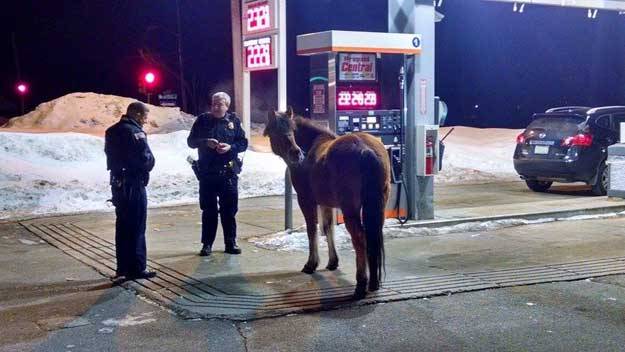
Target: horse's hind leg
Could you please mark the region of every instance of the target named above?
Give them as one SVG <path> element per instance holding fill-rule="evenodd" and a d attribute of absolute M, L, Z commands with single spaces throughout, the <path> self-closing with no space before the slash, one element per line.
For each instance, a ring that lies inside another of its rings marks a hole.
<path fill-rule="evenodd" d="M 329 258 L 328 263 L 326 268 L 331 271 L 337 269 L 339 262 L 335 247 L 334 239 L 335 211 L 331 208 L 325 207 L 321 207 L 322 224 L 322 228 L 323 232 L 326 236 L 328 246 L 329 254 Z"/>
<path fill-rule="evenodd" d="M 354 295 L 354 299 L 361 299 L 365 297 L 368 278 L 367 277 L 367 267 L 366 244 L 364 233 L 359 214 L 349 216 L 344 213 L 346 227 L 350 234 L 351 238 L 356 254 L 356 262 L 357 268 L 356 277 L 357 283 Z"/>
<path fill-rule="evenodd" d="M 318 266 L 319 261 L 318 248 L 317 225 L 317 208 L 315 204 L 310 205 L 300 201 L 300 208 L 305 218 L 309 243 L 309 257 L 307 262 L 301 271 L 308 274 L 311 274 L 315 272 Z"/>

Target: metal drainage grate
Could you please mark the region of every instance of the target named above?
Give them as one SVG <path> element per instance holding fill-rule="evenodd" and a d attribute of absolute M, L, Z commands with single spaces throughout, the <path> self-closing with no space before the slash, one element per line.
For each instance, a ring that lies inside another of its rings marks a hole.
<path fill-rule="evenodd" d="M 586 278 L 625 273 L 625 257 L 618 257 L 549 265 L 524 267 L 511 269 L 468 273 L 454 273 L 443 275 L 427 276 L 385 281 L 378 292 L 357 303 L 350 302 L 355 285 L 292 291 L 270 294 L 231 294 L 155 261 L 148 259 L 148 268 L 159 273 L 156 278 L 131 282 L 124 284 L 147 296 L 155 299 L 183 315 L 191 317 L 225 317 L 233 319 L 246 319 L 280 315 L 296 312 L 325 310 L 352 304 L 364 304 L 504 287 L 563 281 L 577 280 Z M 72 223 L 31 223 L 22 225 L 31 232 L 50 244 L 107 276 L 113 277 L 115 273 L 115 247 L 113 243 L 103 239 Z"/>

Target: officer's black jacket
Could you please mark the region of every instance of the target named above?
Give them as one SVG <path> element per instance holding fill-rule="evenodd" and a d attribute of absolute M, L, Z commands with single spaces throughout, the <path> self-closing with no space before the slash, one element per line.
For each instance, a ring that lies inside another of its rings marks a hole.
<path fill-rule="evenodd" d="M 238 153 L 245 151 L 248 146 L 248 141 L 245 136 L 245 133 L 241 126 L 241 122 L 237 116 L 233 113 L 228 113 L 222 118 L 215 118 L 211 113 L 205 113 L 198 116 L 191 129 L 187 141 L 189 148 L 198 148 L 199 160 L 199 167 L 202 172 L 208 172 L 222 170 L 229 165 L 229 163 L 237 158 Z M 231 148 L 229 152 L 222 154 L 217 153 L 217 151 L 208 147 L 206 143 L 206 139 L 215 138 L 218 142 L 230 144 Z"/>
<path fill-rule="evenodd" d="M 136 121 L 124 115 L 117 123 L 107 129 L 105 133 L 105 151 L 107 158 L 107 169 L 111 171 L 112 175 L 119 177 L 138 177 L 143 179 L 147 182 L 149 173 L 153 168 L 155 163 L 155 159 L 147 142 L 147 135 Z"/>

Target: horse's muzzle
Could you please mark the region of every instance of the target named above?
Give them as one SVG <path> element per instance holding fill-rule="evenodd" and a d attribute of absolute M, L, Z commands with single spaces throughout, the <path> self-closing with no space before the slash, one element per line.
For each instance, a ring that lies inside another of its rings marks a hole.
<path fill-rule="evenodd" d="M 289 155 L 289 160 L 292 165 L 297 165 L 301 164 L 304 160 L 305 159 L 305 155 L 301 149 L 297 148 L 292 151 Z"/>

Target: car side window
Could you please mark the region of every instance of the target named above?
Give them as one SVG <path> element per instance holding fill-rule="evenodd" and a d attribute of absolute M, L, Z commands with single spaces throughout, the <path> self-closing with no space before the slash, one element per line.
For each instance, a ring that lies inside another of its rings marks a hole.
<path fill-rule="evenodd" d="M 602 115 L 596 119 L 596 125 L 602 128 L 607 129 L 612 129 L 612 127 L 610 119 L 610 115 Z"/>
<path fill-rule="evenodd" d="M 617 113 L 612 115 L 612 128 L 614 131 L 619 132 L 620 130 L 620 123 L 625 123 L 625 113 Z"/>

